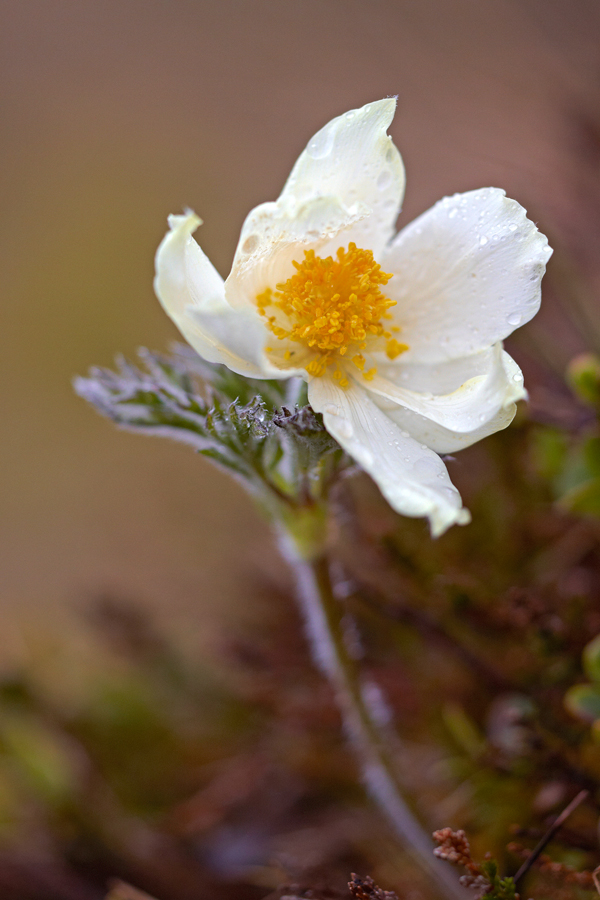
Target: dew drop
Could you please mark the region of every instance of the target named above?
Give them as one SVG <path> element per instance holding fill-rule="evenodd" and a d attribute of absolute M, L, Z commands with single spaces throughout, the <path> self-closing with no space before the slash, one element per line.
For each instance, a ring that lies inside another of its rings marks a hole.
<path fill-rule="evenodd" d="M 395 153 L 394 149 L 391 147 L 387 150 L 386 155 L 386 161 L 391 164 L 394 161 L 395 157 Z"/>
<path fill-rule="evenodd" d="M 356 112 L 354 111 L 350 111 L 346 113 L 345 118 L 348 120 L 352 120 L 354 117 L 355 119 Z"/>
<path fill-rule="evenodd" d="M 460 498 L 457 490 L 451 487 L 444 486 L 440 488 L 440 492 L 441 492 L 450 500 L 455 501 Z"/>
<path fill-rule="evenodd" d="M 522 373 L 518 372 L 520 373 L 515 373 L 513 376 L 513 381 L 517 383 L 519 383 L 523 382 L 523 377 Z"/>
<path fill-rule="evenodd" d="M 337 425 L 337 430 L 340 437 L 348 439 L 352 437 L 354 432 L 352 424 L 346 419 L 342 419 Z"/>
<path fill-rule="evenodd" d="M 517 231 L 518 227 L 518 225 L 514 223 L 513 223 L 509 226 L 509 230 L 512 232 L 513 232 Z"/>
<path fill-rule="evenodd" d="M 380 190 L 385 190 L 390 184 L 392 180 L 392 173 L 388 170 L 383 170 L 379 175 L 376 181 L 377 188 Z"/>
<path fill-rule="evenodd" d="M 330 128 L 326 128 L 318 132 L 309 143 L 306 151 L 309 157 L 313 159 L 320 159 L 324 158 L 330 154 L 333 148 L 334 138 L 334 131 Z"/>
<path fill-rule="evenodd" d="M 455 218 L 458 214 L 458 210 L 455 208 L 453 208 L 449 211 L 448 216 L 450 218 Z"/>
<path fill-rule="evenodd" d="M 340 413 L 340 408 L 338 405 L 331 403 L 324 405 L 323 411 L 327 414 L 338 416 Z"/>
<path fill-rule="evenodd" d="M 479 245 L 481 246 L 485 246 L 488 242 L 488 238 L 485 236 L 481 236 L 479 240 Z"/>
<path fill-rule="evenodd" d="M 521 315 L 516 312 L 507 315 L 507 323 L 512 326 L 518 326 L 521 322 Z"/>
<path fill-rule="evenodd" d="M 249 254 L 255 251 L 259 244 L 259 237 L 255 234 L 250 234 L 245 240 L 241 248 L 243 252 Z"/>

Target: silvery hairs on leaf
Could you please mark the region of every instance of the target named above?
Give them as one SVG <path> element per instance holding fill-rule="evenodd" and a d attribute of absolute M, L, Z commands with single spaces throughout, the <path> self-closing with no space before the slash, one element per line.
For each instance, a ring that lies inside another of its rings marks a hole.
<path fill-rule="evenodd" d="M 121 428 L 140 433 L 166 437 L 188 444 L 236 477 L 252 493 L 264 497 L 265 492 L 290 501 L 318 499 L 337 476 L 350 465 L 350 460 L 324 427 L 321 419 L 306 403 L 305 385 L 299 380 L 287 382 L 249 379 L 238 375 L 224 366 L 207 363 L 188 347 L 176 346 L 170 357 L 143 349 L 138 352 L 145 368 L 133 365 L 122 357 L 118 358 L 116 371 L 94 366 L 87 377 L 77 377 L 74 382 L 75 392 Z"/>

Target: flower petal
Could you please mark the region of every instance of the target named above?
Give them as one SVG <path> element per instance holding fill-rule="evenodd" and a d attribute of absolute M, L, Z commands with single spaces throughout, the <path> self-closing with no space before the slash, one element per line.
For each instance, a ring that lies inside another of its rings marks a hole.
<path fill-rule="evenodd" d="M 327 256 L 351 241 L 366 249 L 371 249 L 377 259 L 392 234 L 403 196 L 405 180 L 401 156 L 386 131 L 393 117 L 396 103 L 395 99 L 386 99 L 349 112 L 331 121 L 313 137 L 296 163 L 278 200 L 260 205 L 250 212 L 243 225 L 231 272 L 226 284 L 227 300 L 236 307 L 254 302 L 257 294 L 287 279 L 293 273 L 292 260 L 302 261 L 304 250 L 313 249 L 318 255 Z"/>
<path fill-rule="evenodd" d="M 397 384 L 418 392 L 436 394 L 448 394 L 458 389 L 468 380 L 487 372 L 496 353 L 496 345 L 472 355 L 431 364 L 414 362 L 405 362 L 406 354 L 402 354 L 396 361 L 392 362 L 383 353 L 371 354 L 379 374 Z"/>
<path fill-rule="evenodd" d="M 516 412 L 515 402 L 526 397 L 521 370 L 508 354 L 503 351 L 500 343 L 490 350 L 464 361 L 464 374 L 468 376 L 462 385 L 448 394 L 415 392 L 401 382 L 401 365 L 397 367 L 395 380 L 377 375 L 368 383 L 368 390 L 376 395 L 375 402 L 402 428 L 437 452 L 445 453 L 457 451 L 510 424 Z M 467 362 L 477 374 L 467 374 Z M 485 357 L 485 367 L 482 372 L 482 357 Z"/>
<path fill-rule="evenodd" d="M 333 379 L 325 376 L 311 380 L 308 389 L 309 401 L 316 412 L 322 412 L 326 429 L 375 481 L 388 501 L 395 510 L 407 516 L 428 516 L 433 536 L 438 536 L 453 524 L 467 524 L 471 515 L 463 508 L 459 493 L 453 486 L 443 462 L 437 454 L 418 443 L 390 419 L 361 387 L 355 384 L 345 390 L 339 387 Z"/>
<path fill-rule="evenodd" d="M 547 240 L 527 218 L 523 208 L 497 188 L 485 188 L 444 199 L 401 231 L 384 252 L 380 261 L 384 270 L 395 274 L 387 287 L 387 294 L 398 303 L 392 312 L 401 330 L 401 340 L 410 346 L 403 359 L 407 362 L 435 363 L 475 353 L 501 341 L 518 326 L 530 320 L 539 308 L 541 279 L 551 252 Z"/>
<path fill-rule="evenodd" d="M 345 208 L 350 209 L 357 203 L 369 210 L 369 217 L 358 226 L 352 238 L 361 247 L 372 250 L 376 258 L 392 234 L 404 195 L 405 175 L 401 157 L 390 136 L 386 133 L 395 113 L 396 98 L 387 98 L 348 112 L 330 121 L 312 138 L 294 166 L 278 202 L 289 204 L 302 204 L 321 196 L 335 196 Z"/>
<path fill-rule="evenodd" d="M 225 300 L 223 280 L 191 235 L 202 221 L 192 212 L 182 216 L 170 216 L 169 221 L 171 228 L 160 245 L 156 255 L 155 291 L 162 305 L 191 346 L 208 362 L 224 364 L 239 374 L 257 378 L 270 378 L 274 375 L 264 364 L 263 348 L 267 339 L 267 333 L 257 312 L 232 309 Z"/>

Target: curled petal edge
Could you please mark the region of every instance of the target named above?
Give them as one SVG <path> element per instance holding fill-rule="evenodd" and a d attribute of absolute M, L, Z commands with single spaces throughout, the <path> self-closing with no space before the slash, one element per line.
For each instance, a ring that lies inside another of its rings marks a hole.
<path fill-rule="evenodd" d="M 308 398 L 314 410 L 323 414 L 325 427 L 347 452 L 375 481 L 386 499 L 397 512 L 410 517 L 428 517 L 433 538 L 441 535 L 453 524 L 467 524 L 471 519 L 470 514 L 462 505 L 460 494 L 452 484 L 445 465 L 438 455 L 403 431 L 373 401 L 364 389 L 353 383 L 348 389 L 340 388 L 331 377 L 314 378 L 308 385 Z"/>

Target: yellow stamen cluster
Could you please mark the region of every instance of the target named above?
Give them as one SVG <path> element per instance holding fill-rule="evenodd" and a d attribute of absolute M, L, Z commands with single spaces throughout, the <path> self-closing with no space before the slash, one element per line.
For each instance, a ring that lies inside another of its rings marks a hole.
<path fill-rule="evenodd" d="M 382 271 L 370 250 L 359 249 L 351 242 L 347 250 L 339 247 L 335 257 L 320 258 L 311 250 L 305 252 L 303 263 L 293 262 L 296 272 L 284 283 L 277 284 L 275 291 L 268 287 L 256 300 L 259 313 L 266 318 L 268 327 L 278 339 L 299 342 L 316 353 L 305 367 L 312 376 L 322 376 L 330 365 L 337 364 L 334 376 L 343 387 L 349 383 L 339 367 L 340 358 L 352 350 L 351 360 L 369 381 L 377 374 L 375 367 L 364 372 L 365 358 L 361 352 L 376 339 L 384 339 L 388 358 L 393 359 L 409 348 L 392 337 L 392 331 L 398 332 L 397 326 L 387 331 L 382 321 L 391 318 L 388 310 L 397 303 L 381 294 L 380 286 L 385 286 L 392 276 Z M 284 355 L 287 360 L 292 356 L 289 349 Z M 274 308 L 274 314 L 266 313 L 269 307 Z"/>

